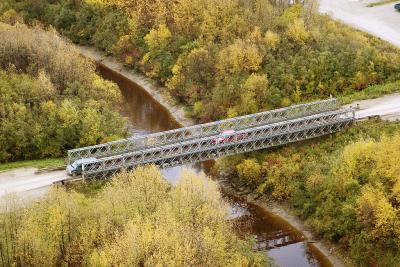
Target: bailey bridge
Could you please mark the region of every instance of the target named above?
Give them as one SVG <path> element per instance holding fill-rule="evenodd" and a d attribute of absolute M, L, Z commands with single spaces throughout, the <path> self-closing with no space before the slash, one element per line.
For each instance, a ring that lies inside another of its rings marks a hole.
<path fill-rule="evenodd" d="M 313 138 L 336 132 L 354 122 L 355 114 L 353 109 L 341 109 L 336 99 L 331 99 L 274 110 L 208 123 L 130 138 L 98 145 L 75 149 L 68 151 L 68 164 L 78 159 L 93 157 L 97 159 L 83 164 L 83 177 L 99 176 L 104 177 L 123 169 L 130 169 L 142 164 L 154 164 L 164 168 L 213 159 L 224 156 L 248 152 Z M 234 129 L 224 136 L 227 142 L 214 142 L 221 132 Z"/>

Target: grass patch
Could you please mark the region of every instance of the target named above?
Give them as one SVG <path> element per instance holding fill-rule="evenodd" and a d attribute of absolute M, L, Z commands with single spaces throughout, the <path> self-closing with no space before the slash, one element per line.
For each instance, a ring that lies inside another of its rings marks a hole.
<path fill-rule="evenodd" d="M 397 2 L 399 0 L 383 0 L 373 3 L 368 4 L 367 7 L 371 7 L 378 6 L 391 3 Z"/>
<path fill-rule="evenodd" d="M 398 92 L 400 91 L 400 81 L 395 81 L 397 82 L 392 82 L 381 85 L 374 85 L 367 88 L 361 91 L 356 92 L 348 95 L 342 96 L 339 97 L 340 102 L 343 104 L 349 104 L 353 102 L 354 101 L 367 99 L 376 98 L 384 95 L 393 93 Z"/>
<path fill-rule="evenodd" d="M 61 166 L 65 165 L 65 160 L 62 158 L 47 158 L 49 159 L 31 160 L 21 161 L 5 163 L 0 164 L 0 172 L 16 168 L 27 167 L 43 168 L 48 167 L 54 167 Z"/>

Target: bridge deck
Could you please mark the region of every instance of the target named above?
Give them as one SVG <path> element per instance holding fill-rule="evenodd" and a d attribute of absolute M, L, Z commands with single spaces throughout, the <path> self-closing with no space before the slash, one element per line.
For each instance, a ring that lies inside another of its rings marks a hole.
<path fill-rule="evenodd" d="M 78 159 L 92 157 L 99 158 L 111 156 L 143 149 L 160 146 L 193 139 L 216 135 L 226 130 L 233 130 L 237 131 L 293 119 L 312 115 L 324 112 L 331 111 L 338 109 L 338 101 L 333 98 L 325 100 L 306 104 L 295 105 L 285 108 L 258 113 L 229 119 L 208 123 L 167 131 L 110 142 L 104 144 L 69 150 L 68 153 L 68 162 L 69 164 Z"/>
<path fill-rule="evenodd" d="M 260 149 L 287 144 L 293 142 L 312 138 L 336 132 L 352 123 L 355 117 L 354 109 L 342 109 L 275 123 L 252 128 L 236 132 L 227 137 L 231 141 L 220 144 L 215 144 L 215 136 L 208 136 L 196 139 L 192 139 L 156 147 L 149 148 L 104 158 L 83 165 L 84 172 L 84 176 L 104 176 L 109 175 L 121 169 L 127 169 L 132 168 L 138 165 L 149 164 L 154 164 L 164 167 L 170 167 L 198 161 L 202 161 L 228 155 L 243 153 Z"/>

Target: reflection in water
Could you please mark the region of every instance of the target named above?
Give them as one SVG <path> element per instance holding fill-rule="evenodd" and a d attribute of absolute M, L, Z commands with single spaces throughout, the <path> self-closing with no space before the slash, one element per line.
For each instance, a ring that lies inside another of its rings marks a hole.
<path fill-rule="evenodd" d="M 275 262 L 282 266 L 294 266 L 298 267 L 317 266 L 321 266 L 317 260 L 313 256 L 311 252 L 303 242 L 291 244 L 285 246 L 271 249 L 268 252 L 269 256 L 273 258 Z"/>
<path fill-rule="evenodd" d="M 304 238 L 301 233 L 297 231 L 281 219 L 267 213 L 257 206 L 254 206 L 232 197 L 224 195 L 224 199 L 230 206 L 230 214 L 228 218 L 235 224 L 238 235 L 244 237 L 250 235 L 254 236 L 257 241 L 255 249 L 263 251 L 268 250 L 268 254 L 280 265 L 286 267 L 319 266 L 332 266 L 328 260 L 312 247 L 303 242 Z M 132 135 L 143 134 L 168 130 L 178 128 L 179 124 L 171 118 L 168 111 L 157 103 L 143 90 L 135 84 L 118 74 L 99 64 L 98 69 L 103 78 L 111 80 L 115 82 L 119 85 L 124 98 L 125 103 L 123 114 L 129 118 L 130 125 L 129 130 Z M 213 163 L 214 162 L 199 163 L 175 167 L 162 170 L 163 174 L 170 183 L 176 184 L 179 180 L 181 174 L 184 169 L 189 169 L 198 173 L 203 172 L 208 173 Z"/>
<path fill-rule="evenodd" d="M 273 218 L 267 218 L 267 215 L 258 214 L 252 207 L 246 207 L 250 214 L 237 219 L 235 223 L 241 231 L 241 235 L 254 234 L 257 241 L 256 250 L 267 250 L 281 247 L 300 242 L 304 240 L 303 235 L 299 232 L 289 227 L 285 227 L 278 222 L 273 220 Z M 265 221 L 268 221 L 268 224 L 265 224 Z"/>
<path fill-rule="evenodd" d="M 182 166 L 178 166 L 170 168 L 163 169 L 162 172 L 163 175 L 167 181 L 175 185 L 177 184 L 183 171 L 185 170 L 189 170 L 193 171 L 198 174 L 198 173 L 203 172 L 198 164 L 187 164 L 189 165 Z"/>
<path fill-rule="evenodd" d="M 168 110 L 154 101 L 150 95 L 138 86 L 123 76 L 111 70 L 100 64 L 98 67 L 99 74 L 104 78 L 113 81 L 119 85 L 124 99 L 124 104 L 122 114 L 128 118 L 130 123 L 129 128 L 129 132 L 133 135 L 150 133 L 163 131 L 172 129 L 179 128 L 179 124 L 170 116 Z"/>

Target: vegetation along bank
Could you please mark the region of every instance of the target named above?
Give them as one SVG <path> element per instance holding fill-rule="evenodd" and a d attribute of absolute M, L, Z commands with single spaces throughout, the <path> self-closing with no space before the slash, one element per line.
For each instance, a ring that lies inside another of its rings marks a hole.
<path fill-rule="evenodd" d="M 338 245 L 344 255 L 348 256 L 357 265 L 362 266 L 377 263 L 381 266 L 397 266 L 399 262 L 399 238 L 398 211 L 399 161 L 400 153 L 399 140 L 400 122 L 391 123 L 379 121 L 358 122 L 356 126 L 335 135 L 267 151 L 225 158 L 217 161 L 216 170 L 230 177 L 231 186 L 235 188 L 245 187 L 263 203 L 280 203 L 304 220 L 317 236 Z"/>

